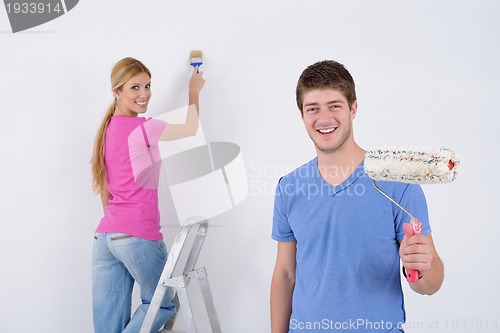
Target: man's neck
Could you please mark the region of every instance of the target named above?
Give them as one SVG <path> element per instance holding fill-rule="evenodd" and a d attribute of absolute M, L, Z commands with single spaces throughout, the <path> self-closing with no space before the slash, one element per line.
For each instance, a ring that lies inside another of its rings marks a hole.
<path fill-rule="evenodd" d="M 318 167 L 322 176 L 330 185 L 335 186 L 340 184 L 350 176 L 363 161 L 366 152 L 354 142 L 348 146 L 345 145 L 333 152 L 328 152 L 328 153 L 317 150 L 318 158 Z"/>

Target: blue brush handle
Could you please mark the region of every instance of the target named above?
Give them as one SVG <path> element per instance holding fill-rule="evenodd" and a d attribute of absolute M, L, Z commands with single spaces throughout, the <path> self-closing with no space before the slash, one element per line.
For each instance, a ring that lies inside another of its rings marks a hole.
<path fill-rule="evenodd" d="M 199 66 L 200 66 L 204 63 L 200 62 L 192 62 L 191 65 L 192 66 L 196 68 L 197 66 L 198 68 L 197 73 L 199 73 Z"/>

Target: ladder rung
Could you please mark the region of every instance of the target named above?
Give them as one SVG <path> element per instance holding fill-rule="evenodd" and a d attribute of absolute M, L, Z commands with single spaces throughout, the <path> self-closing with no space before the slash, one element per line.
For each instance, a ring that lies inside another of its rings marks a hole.
<path fill-rule="evenodd" d="M 167 260 L 145 318 L 141 330 L 142 333 L 150 333 L 151 327 L 165 295 L 166 285 L 175 290 L 176 294 L 173 301 L 178 306 L 178 310 L 184 313 L 184 317 L 187 331 L 171 330 L 177 317 L 175 314 L 158 333 L 178 333 L 197 332 L 195 325 L 187 288 L 191 279 L 197 279 L 199 284 L 204 301 L 205 308 L 209 317 L 210 325 L 213 332 L 220 333 L 221 329 L 209 286 L 205 267 L 196 268 L 196 264 L 202 247 L 208 226 L 208 220 L 203 220 L 196 223 L 184 226 L 178 232 L 171 249 Z M 195 224 L 199 224 L 197 233 L 191 248 L 186 262 L 182 270 L 183 274 L 176 277 L 172 277 L 174 271 L 176 267 L 191 228 Z"/>

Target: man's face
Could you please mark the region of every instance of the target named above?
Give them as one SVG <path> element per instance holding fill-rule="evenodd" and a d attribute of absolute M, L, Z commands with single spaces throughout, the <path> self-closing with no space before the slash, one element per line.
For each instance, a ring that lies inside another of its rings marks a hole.
<path fill-rule="evenodd" d="M 346 98 L 338 89 L 314 89 L 305 93 L 302 106 L 302 118 L 308 133 L 318 150 L 324 153 L 329 153 L 337 151 L 340 148 L 349 140 L 353 140 L 352 131 L 352 121 L 356 116 L 357 103 L 355 100 L 350 110 Z"/>

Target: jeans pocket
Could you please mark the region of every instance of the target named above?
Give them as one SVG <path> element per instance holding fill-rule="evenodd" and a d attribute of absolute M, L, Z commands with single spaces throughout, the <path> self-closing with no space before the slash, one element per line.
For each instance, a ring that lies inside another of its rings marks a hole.
<path fill-rule="evenodd" d="M 135 236 L 124 234 L 123 235 L 119 235 L 111 237 L 110 240 L 110 241 L 114 241 L 124 239 L 131 238 Z"/>

